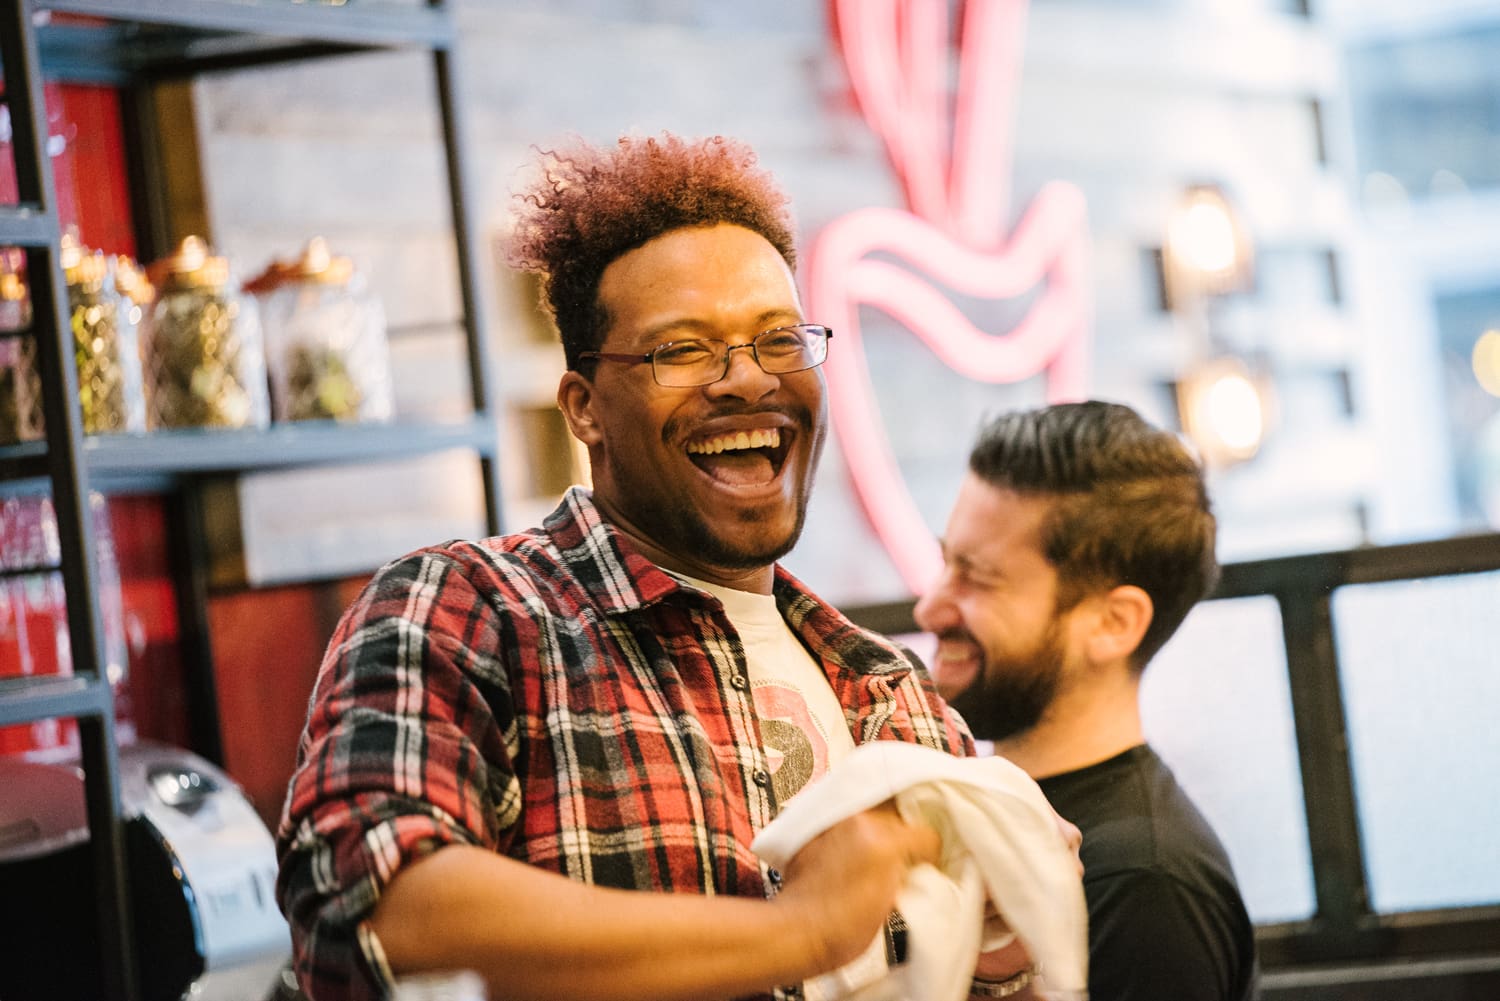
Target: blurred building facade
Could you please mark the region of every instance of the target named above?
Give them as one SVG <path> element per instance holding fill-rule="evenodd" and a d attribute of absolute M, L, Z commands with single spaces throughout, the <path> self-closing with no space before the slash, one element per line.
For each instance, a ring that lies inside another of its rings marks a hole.
<path fill-rule="evenodd" d="M 1088 197 L 1095 315 L 1090 393 L 1131 403 L 1157 422 L 1178 425 L 1176 385 L 1205 356 L 1226 352 L 1251 359 L 1273 392 L 1265 442 L 1254 459 L 1214 474 L 1226 558 L 1353 546 L 1402 522 L 1405 510 L 1450 507 L 1442 455 L 1425 448 L 1428 469 L 1389 468 L 1387 391 L 1367 370 L 1373 338 L 1361 327 L 1355 165 L 1339 49 L 1325 22 L 1288 2 L 1107 3 L 1043 1 L 1030 5 L 1015 109 L 1014 216 L 1048 180 L 1071 181 Z M 459 5 L 466 27 L 463 70 L 481 208 L 497 248 L 506 233 L 509 190 L 530 149 L 572 134 L 603 142 L 623 133 L 730 134 L 749 141 L 792 193 L 805 244 L 830 220 L 864 205 L 902 206 L 899 179 L 857 106 L 823 7 L 788 1 L 751 5 L 468 2 Z M 226 75 L 198 85 L 195 95 L 206 182 L 206 210 L 217 245 L 250 269 L 285 250 L 287 228 L 315 228 L 368 267 L 392 317 L 399 411 L 439 412 L 463 397 L 454 304 L 431 294 L 451 266 L 426 66 L 398 55 Z M 908 486 L 933 532 L 940 529 L 974 429 L 985 414 L 1041 402 L 1038 384 L 980 385 L 950 371 L 910 336 L 872 317 L 868 350 L 871 379 Z M 493 296 L 495 356 L 507 414 L 509 523 L 529 523 L 580 470 L 551 404 L 560 358 L 532 307 L 532 288 L 506 272 L 497 252 Z M 1254 242 L 1253 276 L 1248 286 L 1187 311 L 1168 302 L 1161 253 L 1171 212 L 1187 187 L 1206 182 L 1226 192 Z M 790 564 L 812 584 L 846 602 L 882 601 L 909 594 L 858 512 L 836 448 L 824 465 L 807 535 Z M 1424 416 L 1401 406 L 1419 439 Z M 369 219 L 372 187 L 387 214 Z"/>

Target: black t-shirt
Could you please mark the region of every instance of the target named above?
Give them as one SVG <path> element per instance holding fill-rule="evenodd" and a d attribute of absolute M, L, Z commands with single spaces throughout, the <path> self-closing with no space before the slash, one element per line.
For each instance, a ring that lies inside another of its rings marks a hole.
<path fill-rule="evenodd" d="M 1039 784 L 1056 811 L 1082 829 L 1081 855 L 1089 917 L 1091 1001 L 1243 1001 L 1255 997 L 1256 972 L 1253 930 L 1223 845 L 1163 762 L 1148 746 L 1142 745 L 1087 768 L 1039 780 Z"/>

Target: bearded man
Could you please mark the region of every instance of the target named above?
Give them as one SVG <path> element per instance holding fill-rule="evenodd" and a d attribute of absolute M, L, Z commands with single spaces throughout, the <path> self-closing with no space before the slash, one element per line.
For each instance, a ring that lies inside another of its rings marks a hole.
<path fill-rule="evenodd" d="M 1003 415 L 982 429 L 943 539 L 944 574 L 915 607 L 916 621 L 939 640 L 932 670 L 941 690 L 983 740 L 1035 778 L 1056 811 L 1081 829 L 1090 944 L 1089 996 L 1094 1001 L 1240 1001 L 1254 996 L 1256 971 L 1253 929 L 1226 853 L 1210 826 L 1144 738 L 1139 702 L 1140 682 L 1148 663 L 1217 580 L 1216 527 L 1200 465 L 1175 434 L 1153 427 L 1124 405 L 1091 401 Z"/>

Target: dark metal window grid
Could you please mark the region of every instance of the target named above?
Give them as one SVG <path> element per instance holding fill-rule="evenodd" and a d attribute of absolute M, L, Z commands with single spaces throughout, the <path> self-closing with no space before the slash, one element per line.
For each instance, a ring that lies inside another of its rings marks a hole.
<path fill-rule="evenodd" d="M 1262 967 L 1271 974 L 1323 965 L 1359 965 L 1396 960 L 1426 964 L 1424 976 L 1483 977 L 1490 987 L 1500 986 L 1500 900 L 1490 905 L 1397 913 L 1376 913 L 1370 909 L 1362 834 L 1359 828 L 1331 605 L 1333 592 L 1346 585 L 1412 580 L 1500 570 L 1500 533 L 1400 545 L 1379 546 L 1227 564 L 1211 600 L 1255 596 L 1274 597 L 1280 610 L 1307 825 L 1316 904 L 1314 916 L 1305 921 L 1261 925 L 1256 929 Z M 844 608 L 854 622 L 889 635 L 917 632 L 910 601 Z M 1423 994 L 1386 994 L 1380 997 L 1419 997 Z M 1365 997 L 1354 993 L 1319 997 Z"/>

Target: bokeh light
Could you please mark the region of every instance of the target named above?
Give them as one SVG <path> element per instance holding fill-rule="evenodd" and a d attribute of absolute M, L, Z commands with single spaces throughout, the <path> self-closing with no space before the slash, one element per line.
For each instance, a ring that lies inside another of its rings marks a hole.
<path fill-rule="evenodd" d="M 1477 381 L 1484 390 L 1493 396 L 1500 397 L 1500 329 L 1489 329 L 1482 334 L 1475 344 L 1471 359 L 1472 369 Z"/>

